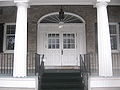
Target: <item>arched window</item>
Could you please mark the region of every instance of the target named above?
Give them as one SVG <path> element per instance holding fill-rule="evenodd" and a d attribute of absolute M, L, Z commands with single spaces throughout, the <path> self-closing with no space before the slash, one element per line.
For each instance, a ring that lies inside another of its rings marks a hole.
<path fill-rule="evenodd" d="M 75 14 L 65 12 L 64 15 L 64 20 L 63 18 L 62 22 L 67 23 L 84 23 L 84 20 L 79 16 Z M 56 13 L 52 13 L 44 16 L 39 20 L 39 23 L 58 23 L 62 21 L 59 19 L 59 14 L 57 11 Z"/>

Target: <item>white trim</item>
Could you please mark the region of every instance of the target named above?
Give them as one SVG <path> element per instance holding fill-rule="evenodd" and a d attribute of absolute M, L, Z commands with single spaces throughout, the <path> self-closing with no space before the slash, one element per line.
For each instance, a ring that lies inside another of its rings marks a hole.
<path fill-rule="evenodd" d="M 57 14 L 59 14 L 59 12 L 52 12 L 54 13 L 50 13 L 43 16 L 38 20 L 37 24 L 39 24 L 43 18 L 44 19 L 46 17 Z M 65 14 L 68 14 L 79 18 L 79 20 L 80 18 L 82 22 L 85 23 L 85 20 L 80 16 L 69 12 L 65 12 Z"/>
<path fill-rule="evenodd" d="M 14 23 L 5 23 L 4 26 L 4 37 L 3 41 L 4 39 L 3 44 L 3 52 L 6 53 L 14 53 L 14 50 L 6 50 L 6 33 L 7 25 L 17 25 Z"/>
<path fill-rule="evenodd" d="M 113 88 L 119 87 L 120 89 L 120 77 L 89 77 L 88 81 L 89 83 L 88 82 L 89 90 L 92 90 L 94 88 L 111 88 L 115 87 Z"/>
<path fill-rule="evenodd" d="M 15 88 L 35 88 L 33 89 L 38 90 L 37 88 L 39 87 L 37 87 L 38 83 L 37 85 L 38 79 L 37 77 L 31 77 L 19 78 L 7 77 L 3 77 L 1 78 L 0 79 L 0 87 L 5 87 L 5 88 L 9 87 L 10 89 L 10 87 Z"/>
<path fill-rule="evenodd" d="M 119 24 L 115 22 L 110 22 L 109 25 L 116 25 L 117 33 L 117 50 L 112 50 L 111 48 L 112 53 L 118 53 L 120 51 L 120 47 L 119 34 Z"/>

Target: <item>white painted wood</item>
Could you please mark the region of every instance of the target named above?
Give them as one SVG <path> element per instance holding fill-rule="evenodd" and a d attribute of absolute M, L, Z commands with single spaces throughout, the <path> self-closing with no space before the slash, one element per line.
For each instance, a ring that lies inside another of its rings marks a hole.
<path fill-rule="evenodd" d="M 78 57 L 80 53 L 82 53 L 80 54 L 86 53 L 86 40 L 84 24 L 64 24 L 63 28 L 59 29 L 58 26 L 58 24 L 49 24 L 45 23 L 47 24 L 38 24 L 37 46 L 37 51 L 40 55 L 40 53 L 45 54 L 45 65 L 48 66 L 71 66 L 71 65 L 73 66 L 78 65 L 79 61 L 78 60 L 79 58 Z M 63 34 L 66 33 L 66 34 L 69 33 L 75 33 L 76 39 L 76 44 L 75 49 L 63 49 L 63 43 L 60 43 L 60 48 L 58 49 L 48 49 L 47 46 L 48 48 L 47 44 L 48 46 L 47 35 L 49 33 L 56 33 L 60 35 L 60 42 L 63 42 Z M 61 50 L 63 50 L 63 55 L 61 55 Z"/>
<path fill-rule="evenodd" d="M 37 77 L 28 78 L 30 77 L 24 78 L 18 78 L 6 77 L 8 78 L 3 77 L 3 79 L 1 76 L 0 81 L 0 87 L 7 87 L 11 88 L 9 87 L 20 88 L 33 88 L 37 90 L 37 86 L 36 88 L 37 82 L 38 82 Z"/>
<path fill-rule="evenodd" d="M 30 0 L 29 4 L 32 5 L 93 5 L 98 1 L 96 0 L 61 0 L 63 1 L 59 0 Z M 0 6 L 15 6 L 14 1 L 15 0 L 0 0 Z M 120 0 L 110 0 L 110 2 L 109 5 L 120 5 Z M 108 1 L 109 1 L 109 0 L 106 0 Z"/>
<path fill-rule="evenodd" d="M 115 87 L 119 88 L 118 87 L 120 88 L 120 77 L 106 77 L 108 78 L 102 77 L 90 77 L 89 80 L 89 84 L 90 88 L 117 88 Z"/>
<path fill-rule="evenodd" d="M 61 48 L 62 46 L 61 50 L 63 51 L 63 54 L 61 54 L 61 58 L 62 56 L 61 61 L 61 65 L 64 66 L 76 66 L 78 62 L 77 55 L 77 50 L 76 52 L 77 47 L 76 49 L 77 44 L 76 37 L 77 39 L 76 34 L 78 33 L 74 31 L 76 30 L 72 28 L 72 26 L 67 25 L 66 27 L 65 24 L 63 29 L 62 27 L 63 30 L 62 35 L 63 36 L 63 34 L 74 34 L 75 36 L 75 48 L 71 49 L 73 48 L 69 49 L 64 49 L 63 46 L 63 37 L 60 38 L 62 39 L 61 42 Z M 73 31 L 68 31 L 71 29 Z"/>
<path fill-rule="evenodd" d="M 18 7 L 17 13 L 16 28 L 15 41 L 14 56 L 14 61 L 13 76 L 16 77 L 22 77 L 26 76 L 26 68 L 27 62 L 26 64 L 27 56 L 27 10 L 28 4 L 23 2 L 24 3 L 17 3 L 17 9 Z"/>
<path fill-rule="evenodd" d="M 97 2 L 110 2 L 112 0 L 97 0 Z"/>
<path fill-rule="evenodd" d="M 112 63 L 111 50 L 110 37 L 109 28 L 108 19 L 107 10 L 106 6 L 107 8 L 107 3 L 105 2 L 99 2 L 101 3 L 97 3 L 97 18 L 98 22 L 97 20 L 98 24 L 97 23 L 98 27 L 98 51 L 99 67 L 99 76 L 112 76 Z"/>
<path fill-rule="evenodd" d="M 27 2 L 31 1 L 29 0 L 14 0 L 15 3 Z"/>

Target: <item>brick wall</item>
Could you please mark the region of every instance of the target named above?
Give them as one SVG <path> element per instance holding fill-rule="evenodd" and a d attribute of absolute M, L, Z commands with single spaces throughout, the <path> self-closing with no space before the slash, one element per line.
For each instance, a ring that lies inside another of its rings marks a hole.
<path fill-rule="evenodd" d="M 85 20 L 86 24 L 86 38 L 87 48 L 87 52 L 93 52 L 97 51 L 95 47 L 96 47 L 97 39 L 96 41 L 95 26 L 96 21 L 97 23 L 96 18 L 97 20 L 96 12 L 96 8 L 95 8 L 92 6 L 63 6 L 63 10 L 66 12 L 70 12 L 76 14 L 80 16 Z M 28 8 L 28 50 L 31 51 L 36 51 L 37 47 L 36 49 L 37 44 L 36 46 L 37 36 L 37 23 L 40 18 L 45 15 L 53 12 L 58 12 L 60 8 L 60 6 L 30 6 L 30 8 Z M 2 8 L 2 13 L 0 13 L 0 23 L 12 23 L 16 21 L 16 17 L 17 9 L 16 7 L 1 7 L 0 8 Z M 108 6 L 109 20 L 111 22 L 120 22 L 120 6 L 110 6 L 109 8 Z"/>

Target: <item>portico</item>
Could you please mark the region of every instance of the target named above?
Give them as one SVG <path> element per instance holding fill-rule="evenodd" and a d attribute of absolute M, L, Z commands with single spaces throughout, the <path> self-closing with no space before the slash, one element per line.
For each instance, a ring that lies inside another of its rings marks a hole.
<path fill-rule="evenodd" d="M 113 63 L 112 58 L 113 60 L 111 45 L 115 46 L 117 44 L 111 44 L 111 39 L 114 43 L 115 39 L 115 32 L 111 35 L 112 29 L 109 29 L 109 18 L 108 16 L 109 14 L 107 10 L 107 6 L 112 4 L 113 5 L 120 3 L 120 2 L 116 0 L 115 2 L 108 0 L 93 0 L 89 1 L 87 0 L 65 1 L 55 1 L 51 0 L 51 3 L 49 0 L 45 2 L 44 0 L 38 1 L 40 0 L 8 0 L 6 1 L 0 1 L 0 2 L 6 6 L 10 3 L 10 6 L 13 6 L 17 8 L 16 15 L 16 22 L 14 23 L 16 26 L 15 35 L 14 54 L 13 73 L 12 80 L 14 80 L 14 78 L 28 80 L 27 71 L 27 60 L 28 56 L 27 52 L 32 51 L 32 50 L 37 53 L 40 54 L 44 54 L 45 65 L 48 66 L 80 66 L 79 62 L 79 55 L 82 54 L 86 54 L 92 52 L 98 54 L 99 70 L 99 74 L 98 78 L 101 77 L 112 77 L 113 75 Z M 56 20 L 59 11 L 59 5 L 63 5 L 63 9 L 67 18 L 71 20 L 73 16 L 75 20 L 77 16 L 77 18 L 82 21 L 80 22 L 63 22 L 64 26 L 61 30 L 58 26 L 59 26 L 59 19 L 58 22 L 51 23 L 51 19 L 52 19 Z M 33 83 L 35 84 L 37 82 L 37 75 L 34 79 L 32 78 L 30 83 L 29 86 Z M 93 23 L 97 23 L 97 33 L 93 32 L 94 27 Z M 95 51 L 96 47 L 95 47 L 95 42 L 96 38 L 98 38 L 97 43 L 98 48 L 97 51 Z M 117 26 L 114 29 L 119 29 L 118 22 L 113 24 Z M 37 83 L 35 87 L 35 85 L 33 86 L 37 90 Z M 96 79 L 89 79 L 91 80 L 91 82 Z M 6 23 L 6 29 L 8 24 L 10 23 Z M 6 37 L 8 33 L 6 33 L 4 37 Z M 43 23 L 40 21 L 45 20 Z M 54 6 L 48 6 L 50 5 L 56 5 Z M 51 9 L 55 7 L 57 8 L 55 9 Z M 45 13 L 43 9 L 43 8 L 45 8 Z M 118 36 L 119 32 L 116 32 Z M 97 37 L 95 37 L 95 34 L 97 34 Z M 114 35 L 112 39 L 111 38 L 112 35 Z M 116 37 L 119 41 L 119 37 Z M 92 44 L 91 45 L 92 40 L 94 43 Z M 39 6 L 39 5 L 44 5 L 40 7 Z M 119 44 L 120 43 L 116 41 L 118 44 L 119 45 Z M 119 47 L 119 46 L 117 46 L 114 48 Z M 93 46 L 95 49 L 92 49 Z M 49 17 L 53 17 L 50 19 Z M 67 40 L 69 41 L 71 42 L 67 42 Z M 71 9 L 74 8 L 74 10 Z M 94 7 L 91 6 L 96 6 Z M 48 11 L 46 10 L 49 9 Z M 55 16 L 52 15 L 57 15 Z M 94 15 L 93 17 L 91 16 Z M 34 39 L 31 38 L 36 38 Z M 90 84 L 93 85 L 95 84 Z"/>

